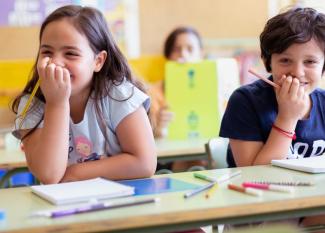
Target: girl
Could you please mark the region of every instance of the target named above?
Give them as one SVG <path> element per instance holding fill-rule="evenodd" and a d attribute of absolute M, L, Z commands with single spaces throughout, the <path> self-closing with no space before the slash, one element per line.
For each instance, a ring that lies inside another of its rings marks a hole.
<path fill-rule="evenodd" d="M 196 62 L 200 61 L 203 57 L 202 45 L 202 41 L 200 36 L 198 32 L 193 28 L 189 27 L 178 27 L 171 32 L 168 36 L 165 42 L 164 47 L 164 54 L 165 58 L 171 61 L 182 62 Z M 155 138 L 164 138 L 168 136 L 167 128 L 169 124 L 173 117 L 173 112 L 169 111 L 167 102 L 166 101 L 164 93 L 164 82 L 159 82 L 150 89 L 152 100 L 152 106 L 150 110 L 150 116 L 151 122 L 153 126 Z M 193 166 L 204 166 L 207 164 L 203 161 L 195 161 L 191 162 L 177 161 L 172 164 L 170 163 L 164 165 L 159 163 L 157 170 L 165 169 L 177 171 L 183 171 Z M 201 170 L 201 167 L 197 168 Z"/>
<path fill-rule="evenodd" d="M 201 60 L 203 56 L 202 49 L 202 43 L 201 38 L 197 31 L 193 28 L 189 27 L 178 27 L 171 32 L 168 36 L 165 42 L 164 47 L 164 54 L 165 58 L 171 61 L 184 62 L 196 62 Z M 154 132 L 154 136 L 157 138 L 163 138 L 167 136 L 167 128 L 173 116 L 172 112 L 168 111 L 168 106 L 164 94 L 164 86 L 163 82 L 159 82 L 153 86 L 150 91 L 152 98 L 152 105 L 150 111 L 150 118 L 153 126 Z"/>
<path fill-rule="evenodd" d="M 325 91 L 317 88 L 324 72 L 325 34 L 325 15 L 310 8 L 296 8 L 278 15 L 268 21 L 260 37 L 261 55 L 267 71 L 273 75 L 269 79 L 280 85 L 278 89 L 260 80 L 248 85 L 241 87 L 232 94 L 222 121 L 220 136 L 230 138 L 231 153 L 227 154 L 230 167 L 269 164 L 272 159 L 289 159 L 301 157 L 317 156 L 323 154 L 325 149 L 325 128 L 324 113 Z"/>
<path fill-rule="evenodd" d="M 25 118 L 16 120 L 16 129 L 13 133 L 22 140 L 29 169 L 43 184 L 82 180 L 97 177 L 104 177 L 110 179 L 126 179 L 153 176 L 156 166 L 155 146 L 150 124 L 146 112 L 149 107 L 149 97 L 139 90 L 140 86 L 133 79 L 127 63 L 114 41 L 102 14 L 94 8 L 70 5 L 59 8 L 49 15 L 43 23 L 40 30 L 40 45 L 36 63 L 33 70 L 33 75 L 23 92 L 13 103 L 13 109 L 19 117 L 36 83 L 40 78 L 40 87 Z"/>

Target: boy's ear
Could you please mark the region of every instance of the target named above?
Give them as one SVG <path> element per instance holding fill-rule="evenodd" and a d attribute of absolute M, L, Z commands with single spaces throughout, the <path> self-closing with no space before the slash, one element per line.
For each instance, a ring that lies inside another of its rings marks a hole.
<path fill-rule="evenodd" d="M 104 50 L 100 52 L 96 55 L 95 62 L 95 67 L 94 71 L 97 72 L 99 72 L 104 64 L 106 60 L 107 56 L 107 52 Z"/>

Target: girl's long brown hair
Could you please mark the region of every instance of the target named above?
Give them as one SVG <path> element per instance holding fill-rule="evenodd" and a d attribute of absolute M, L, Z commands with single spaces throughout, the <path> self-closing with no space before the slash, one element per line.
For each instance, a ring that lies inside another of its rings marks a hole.
<path fill-rule="evenodd" d="M 126 59 L 121 52 L 115 42 L 112 35 L 109 30 L 105 19 L 102 13 L 97 9 L 90 7 L 84 7 L 76 5 L 68 5 L 57 9 L 47 17 L 41 26 L 39 36 L 39 43 L 40 43 L 44 30 L 49 23 L 60 20 L 64 18 L 69 18 L 77 30 L 87 38 L 90 46 L 94 53 L 97 54 L 101 51 L 105 50 L 107 53 L 107 57 L 103 66 L 99 72 L 94 73 L 91 86 L 91 97 L 95 99 L 97 114 L 102 120 L 102 115 L 100 109 L 101 100 L 105 97 L 109 95 L 112 85 L 119 85 L 126 79 L 144 92 L 144 86 L 132 76 L 132 74 Z M 31 78 L 20 95 L 13 101 L 12 108 L 13 112 L 17 114 L 20 101 L 23 96 L 31 93 L 39 78 L 39 75 L 37 71 L 37 64 L 38 56 L 33 66 L 31 74 Z M 42 102 L 46 103 L 46 100 L 40 88 L 35 95 Z M 31 134 L 35 130 L 42 120 L 43 118 L 38 123 L 25 137 Z M 30 110 L 31 111 L 35 108 L 35 104 Z M 125 101 L 125 99 L 116 101 Z M 131 93 L 129 97 L 130 98 L 133 93 Z"/>

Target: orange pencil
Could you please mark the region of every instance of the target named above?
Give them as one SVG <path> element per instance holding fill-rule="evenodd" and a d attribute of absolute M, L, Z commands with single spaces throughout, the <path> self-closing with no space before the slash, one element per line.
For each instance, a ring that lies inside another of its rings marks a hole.
<path fill-rule="evenodd" d="M 262 194 L 263 194 L 261 190 L 257 190 L 252 188 L 246 188 L 232 184 L 228 184 L 228 189 L 229 189 L 239 192 L 255 196 L 262 196 Z"/>

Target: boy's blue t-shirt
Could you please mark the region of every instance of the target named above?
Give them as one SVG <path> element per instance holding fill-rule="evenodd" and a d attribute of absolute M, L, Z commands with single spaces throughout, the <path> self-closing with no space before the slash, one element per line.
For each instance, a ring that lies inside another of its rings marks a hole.
<path fill-rule="evenodd" d="M 273 87 L 261 80 L 258 80 L 250 84 L 243 86 L 234 91 L 230 98 L 224 115 L 221 123 L 220 136 L 223 137 L 248 141 L 261 141 L 265 143 L 269 135 L 278 112 L 277 101 Z M 295 130 L 297 138 L 292 143 L 287 155 L 289 159 L 293 158 L 315 156 L 323 154 L 325 149 L 325 91 L 321 89 L 317 89 L 311 94 L 312 104 L 312 108 L 308 119 L 299 120 Z M 229 167 L 236 167 L 230 148 L 228 147 L 227 159 Z"/>

